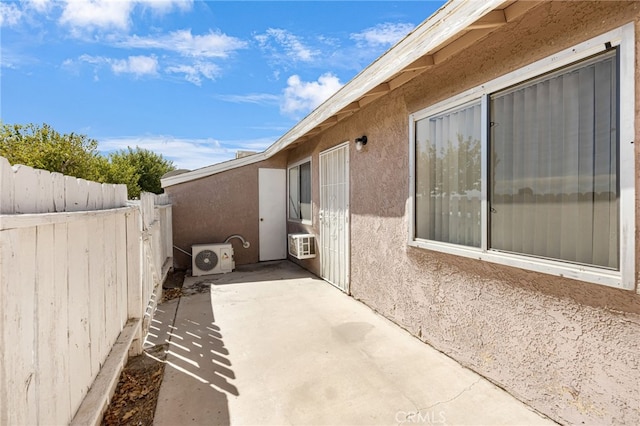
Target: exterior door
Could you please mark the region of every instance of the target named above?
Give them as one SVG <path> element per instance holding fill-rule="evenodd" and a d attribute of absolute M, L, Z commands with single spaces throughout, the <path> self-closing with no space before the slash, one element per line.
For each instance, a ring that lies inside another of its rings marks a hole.
<path fill-rule="evenodd" d="M 278 260 L 286 258 L 286 170 L 282 169 L 273 169 L 259 168 L 259 251 L 260 261 Z"/>
<path fill-rule="evenodd" d="M 348 294 L 349 291 L 349 189 L 349 144 L 345 143 L 320 154 L 320 237 L 321 277 Z"/>

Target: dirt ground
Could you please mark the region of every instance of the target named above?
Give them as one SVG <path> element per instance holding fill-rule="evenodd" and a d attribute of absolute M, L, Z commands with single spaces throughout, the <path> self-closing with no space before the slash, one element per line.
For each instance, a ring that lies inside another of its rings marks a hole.
<path fill-rule="evenodd" d="M 116 390 L 102 420 L 102 426 L 152 426 L 160 387 L 164 375 L 166 355 L 168 344 L 154 346 L 147 349 L 140 355 L 129 359 L 121 375 Z M 163 285 L 163 295 L 160 303 L 182 296 L 182 287 L 185 271 L 171 271 Z"/>
<path fill-rule="evenodd" d="M 120 377 L 115 393 L 102 421 L 102 425 L 106 426 L 133 425 L 152 425 L 160 387 L 164 373 L 167 345 L 156 345 L 144 351 L 141 355 L 130 358 Z"/>

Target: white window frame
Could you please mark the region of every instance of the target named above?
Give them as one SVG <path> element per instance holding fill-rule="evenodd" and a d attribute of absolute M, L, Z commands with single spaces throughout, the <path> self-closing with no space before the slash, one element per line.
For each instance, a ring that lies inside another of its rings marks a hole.
<path fill-rule="evenodd" d="M 635 290 L 635 170 L 634 136 L 635 132 L 635 45 L 634 24 L 630 23 L 567 49 L 426 108 L 409 116 L 409 192 L 408 245 L 534 271 L 629 290 Z M 487 122 L 489 95 L 496 92 L 603 52 L 611 47 L 617 47 L 619 51 L 618 77 L 619 81 L 619 187 L 619 270 L 614 270 L 534 257 L 523 254 L 515 254 L 493 251 L 488 248 L 488 179 L 488 135 Z M 415 141 L 415 122 L 474 100 L 480 99 L 482 104 L 481 193 L 481 227 L 482 241 L 480 249 L 453 244 L 415 238 L 415 178 L 416 174 Z"/>
<path fill-rule="evenodd" d="M 312 157 L 308 157 L 291 164 L 287 166 L 287 221 L 292 222 L 299 223 L 307 225 L 313 225 L 313 206 L 311 213 L 311 219 L 308 220 L 302 219 L 303 220 L 291 218 L 290 213 L 290 170 L 299 166 L 309 162 L 310 168 L 311 177 L 313 177 L 313 166 Z M 311 179 L 310 184 L 311 200 L 313 200 L 313 179 Z"/>

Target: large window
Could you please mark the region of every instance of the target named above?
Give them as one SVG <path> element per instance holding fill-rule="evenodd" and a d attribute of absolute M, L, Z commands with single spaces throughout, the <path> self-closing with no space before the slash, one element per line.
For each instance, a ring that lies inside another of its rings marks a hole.
<path fill-rule="evenodd" d="M 625 92 L 633 93 L 633 70 L 629 68 L 629 44 L 630 30 L 624 27 L 617 32 L 619 43 L 602 42 L 601 53 L 593 52 L 593 43 L 576 59 L 578 48 L 492 82 L 448 101 L 411 116 L 413 177 L 412 190 L 414 216 L 410 244 L 418 246 L 624 288 L 634 288 L 634 238 L 624 234 L 634 228 L 634 204 L 633 121 L 633 103 Z M 622 134 L 631 138 L 623 144 Z"/>
<path fill-rule="evenodd" d="M 492 95 L 490 105 L 490 207 L 490 248 L 616 269 L 618 265 L 618 233 L 619 227 L 617 177 L 617 159 L 618 155 L 616 55 L 613 51 L 544 77 Z"/>
<path fill-rule="evenodd" d="M 312 219 L 311 215 L 312 211 L 311 206 L 311 161 L 307 160 L 288 168 L 288 216 L 290 220 L 300 221 L 306 223 L 311 223 Z"/>

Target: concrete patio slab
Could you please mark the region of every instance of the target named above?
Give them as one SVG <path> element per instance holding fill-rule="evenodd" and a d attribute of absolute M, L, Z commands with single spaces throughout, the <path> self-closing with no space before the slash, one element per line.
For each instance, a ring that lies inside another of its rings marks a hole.
<path fill-rule="evenodd" d="M 238 271 L 224 275 L 188 278 L 184 288 L 189 295 L 178 300 L 175 321 L 170 331 L 168 362 L 155 415 L 154 425 L 257 425 L 307 424 L 312 425 L 369 424 L 530 425 L 554 424 L 490 382 L 425 344 L 362 304 L 293 264 L 285 261 L 242 267 Z"/>

